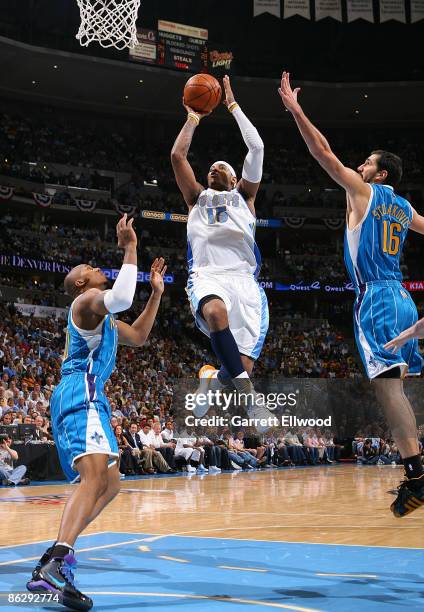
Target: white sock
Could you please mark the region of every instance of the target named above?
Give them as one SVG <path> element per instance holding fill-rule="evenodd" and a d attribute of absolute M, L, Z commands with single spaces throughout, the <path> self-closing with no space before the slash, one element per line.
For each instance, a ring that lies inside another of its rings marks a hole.
<path fill-rule="evenodd" d="M 68 548 L 73 551 L 75 551 L 74 550 L 73 546 L 70 545 L 66 542 L 56 542 L 55 546 L 64 546 Z"/>
<path fill-rule="evenodd" d="M 237 376 L 236 375 L 236 379 L 243 378 L 249 378 L 248 372 L 244 371 L 242 372 Z"/>

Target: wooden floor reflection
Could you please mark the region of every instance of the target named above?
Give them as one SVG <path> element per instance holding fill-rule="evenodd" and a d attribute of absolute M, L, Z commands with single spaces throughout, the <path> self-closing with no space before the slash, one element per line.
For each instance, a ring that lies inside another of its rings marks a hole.
<path fill-rule="evenodd" d="M 122 481 L 122 491 L 99 518 L 87 529 L 86 534 L 105 531 L 154 534 L 159 540 L 162 535 L 174 535 L 354 545 L 424 548 L 424 508 L 403 519 L 395 519 L 388 508 L 394 497 L 386 492 L 397 487 L 402 476 L 402 469 L 389 466 L 331 466 L 306 469 L 286 469 L 187 477 L 187 476 Z M 0 541 L 2 546 L 55 539 L 64 503 L 74 486 L 64 484 L 0 489 Z"/>

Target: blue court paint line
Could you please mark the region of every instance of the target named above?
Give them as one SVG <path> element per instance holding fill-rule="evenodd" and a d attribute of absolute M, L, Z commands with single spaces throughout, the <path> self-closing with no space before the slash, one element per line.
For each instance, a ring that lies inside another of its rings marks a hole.
<path fill-rule="evenodd" d="M 79 542 L 79 548 L 92 548 L 108 545 L 117 545 L 111 549 L 104 548 L 98 553 L 94 550 L 78 553 L 77 585 L 83 592 L 94 593 L 95 610 L 122 609 L 147 612 L 175 609 L 203 612 L 226 610 L 240 612 L 252 609 L 264 612 L 271 609 L 301 609 L 311 611 L 342 612 L 400 612 L 408 609 L 419 610 L 424 608 L 424 551 L 420 549 L 399 549 L 379 547 L 347 546 L 172 536 L 146 543 L 149 547 L 140 549 L 144 542 L 132 542 L 150 537 L 143 533 L 125 534 L 113 532 L 83 537 Z M 14 565 L 0 566 L 0 593 L 22 591 L 35 562 L 25 561 Z M 45 544 L 34 544 L 12 549 L 0 549 L 0 562 L 39 555 L 45 550 Z M 164 556 L 186 560 L 186 563 L 158 558 Z M 92 556 L 101 556 L 109 561 L 91 561 Z M 266 570 L 262 572 L 244 571 L 248 568 Z M 359 577 L 345 576 L 339 574 L 353 574 Z M 6 610 L 17 609 L 5 605 Z M 221 566 L 242 569 L 225 569 Z"/>

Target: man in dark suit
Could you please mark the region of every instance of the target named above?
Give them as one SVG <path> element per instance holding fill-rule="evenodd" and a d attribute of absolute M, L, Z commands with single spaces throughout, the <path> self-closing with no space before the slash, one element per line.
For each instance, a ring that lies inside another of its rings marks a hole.
<path fill-rule="evenodd" d="M 155 473 L 152 461 L 152 450 L 143 446 L 138 431 L 138 425 L 135 421 L 130 424 L 129 430 L 124 432 L 125 437 L 132 448 L 132 453 L 136 458 L 138 460 L 140 473 L 146 473 L 151 474 Z M 142 466 L 144 462 L 144 471 Z"/>
<path fill-rule="evenodd" d="M 143 462 L 145 472 L 150 474 L 155 472 L 154 466 L 162 473 L 176 473 L 167 463 L 160 453 L 152 447 L 142 443 L 141 439 L 138 433 L 138 425 L 135 421 L 130 424 L 129 432 L 124 434 L 131 447 L 133 448 L 133 455 L 137 457 L 140 462 Z"/>
<path fill-rule="evenodd" d="M 50 441 L 53 439 L 52 436 L 43 429 L 44 425 L 44 419 L 41 415 L 37 415 L 34 420 L 34 421 L 36 428 L 34 434 L 34 440 L 44 441 L 42 442 Z"/>
<path fill-rule="evenodd" d="M 138 433 L 138 426 L 136 422 L 132 422 L 130 425 L 129 430 L 124 432 L 124 435 L 127 440 L 132 448 L 136 449 L 143 450 L 143 445 L 141 441 L 140 437 Z"/>

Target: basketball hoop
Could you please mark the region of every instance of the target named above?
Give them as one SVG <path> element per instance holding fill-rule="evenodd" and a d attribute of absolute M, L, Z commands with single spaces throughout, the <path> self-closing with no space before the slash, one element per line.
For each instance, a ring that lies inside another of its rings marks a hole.
<path fill-rule="evenodd" d="M 103 48 L 114 47 L 120 50 L 127 48 L 133 48 L 138 44 L 136 22 L 140 4 L 140 0 L 76 0 L 80 10 L 81 24 L 78 32 L 76 36 L 82 46 L 87 46 L 92 42 L 98 42 Z"/>

